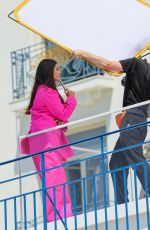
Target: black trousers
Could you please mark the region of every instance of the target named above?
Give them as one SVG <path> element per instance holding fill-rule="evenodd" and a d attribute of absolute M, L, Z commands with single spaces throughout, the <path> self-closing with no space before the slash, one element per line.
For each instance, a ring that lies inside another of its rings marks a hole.
<path fill-rule="evenodd" d="M 112 154 L 109 165 L 110 169 L 111 170 L 132 164 L 146 161 L 143 155 L 143 151 L 142 146 L 141 146 L 127 150 L 118 152 Z M 125 147 L 140 143 L 144 141 L 147 133 L 147 126 L 142 126 L 133 129 L 121 132 L 114 149 L 116 150 Z M 116 172 L 116 180 L 114 180 L 114 176 L 115 175 L 111 174 L 114 186 L 115 189 L 116 187 L 116 194 L 117 202 L 118 204 L 125 203 L 126 199 L 128 202 L 128 197 L 125 198 L 125 195 L 129 195 L 128 194 L 127 188 L 125 188 L 127 185 L 127 181 L 129 170 L 130 169 L 126 169 L 124 174 L 123 175 L 123 170 L 120 170 Z M 135 109 L 131 109 L 128 111 L 123 119 L 123 127 L 127 127 L 128 126 L 137 124 L 146 121 L 146 115 L 141 109 L 137 108 Z M 144 190 L 146 191 L 146 185 L 144 177 L 144 166 L 143 164 L 141 165 L 136 167 L 136 174 Z M 146 171 L 148 179 L 147 183 L 148 185 L 148 192 L 150 195 L 150 169 L 149 164 L 146 164 Z"/>

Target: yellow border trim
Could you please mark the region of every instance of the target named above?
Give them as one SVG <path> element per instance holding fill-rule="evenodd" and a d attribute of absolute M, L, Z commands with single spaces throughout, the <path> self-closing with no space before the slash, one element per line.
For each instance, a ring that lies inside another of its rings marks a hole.
<path fill-rule="evenodd" d="M 117 73 L 106 71 L 104 71 L 111 75 L 116 77 L 120 77 L 123 73 Z"/>
<path fill-rule="evenodd" d="M 141 56 L 146 50 L 150 48 L 150 43 L 148 43 L 134 56 L 137 58 Z"/>
<path fill-rule="evenodd" d="M 68 47 L 64 46 L 56 41 L 49 37 L 44 34 L 41 33 L 33 28 L 26 24 L 22 21 L 21 20 L 18 13 L 30 0 L 24 0 L 18 7 L 17 6 L 13 12 L 16 19 L 19 23 L 33 32 L 39 35 L 52 42 L 64 49 L 71 53 L 74 51 Z"/>
<path fill-rule="evenodd" d="M 150 7 L 150 3 L 145 2 L 145 0 L 136 0 L 139 2 L 148 7 Z"/>

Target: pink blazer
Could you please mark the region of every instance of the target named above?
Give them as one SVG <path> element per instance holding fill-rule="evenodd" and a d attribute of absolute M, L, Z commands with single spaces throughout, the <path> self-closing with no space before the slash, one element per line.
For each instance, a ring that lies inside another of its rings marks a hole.
<path fill-rule="evenodd" d="M 75 97 L 71 96 L 68 96 L 66 102 L 63 104 L 60 97 L 59 93 L 55 90 L 51 88 L 46 87 L 48 86 L 41 85 L 38 89 L 36 94 L 32 108 L 30 112 L 31 112 L 31 118 L 30 129 L 28 133 L 31 133 L 57 126 L 57 120 L 60 120 L 66 123 L 68 122 L 68 120 L 72 114 L 75 109 L 76 105 L 76 101 Z M 20 152 L 23 154 L 34 153 L 42 151 L 46 149 L 61 146 L 69 143 L 65 135 L 65 129 L 61 129 L 53 131 L 46 132 L 46 133 L 27 138 L 21 141 L 20 146 Z M 65 147 L 67 148 L 59 149 L 58 151 L 64 159 L 72 156 L 73 152 L 71 148 L 69 147 Z"/>

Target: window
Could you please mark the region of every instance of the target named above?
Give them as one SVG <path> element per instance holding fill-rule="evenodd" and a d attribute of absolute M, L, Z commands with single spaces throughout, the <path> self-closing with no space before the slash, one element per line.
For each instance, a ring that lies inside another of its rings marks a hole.
<path fill-rule="evenodd" d="M 102 161 L 101 154 L 100 156 L 95 158 L 84 161 L 84 160 L 73 165 L 66 167 L 68 181 L 77 180 L 79 181 L 75 183 L 75 185 L 71 184 L 69 187 L 71 197 L 73 206 L 74 206 L 74 192 L 75 194 L 77 207 L 76 208 L 77 213 L 79 214 L 83 212 L 83 199 L 85 195 L 86 197 L 86 204 L 87 212 L 93 210 L 94 208 L 94 188 L 96 192 L 97 205 L 97 209 L 103 208 L 104 206 L 104 200 L 103 181 L 104 177 L 98 174 L 102 172 Z M 75 155 L 74 159 L 77 160 L 90 156 L 99 154 L 101 152 L 101 148 L 100 139 L 98 138 L 93 140 L 86 142 L 81 143 L 73 147 L 74 149 Z M 68 138 L 71 143 L 76 141 L 85 139 L 91 137 L 97 136 L 103 133 L 105 133 L 105 128 L 99 128 L 81 133 L 77 133 L 69 136 Z M 109 191 L 108 184 L 108 179 L 106 176 L 107 188 L 107 192 L 106 197 L 108 198 Z M 80 181 L 80 179 L 85 177 L 89 177 L 85 181 L 85 188 L 83 185 L 83 181 Z M 107 169 L 108 168 L 107 163 L 108 165 L 107 158 L 105 160 L 105 169 Z M 92 175 L 96 175 L 97 173 L 97 176 L 95 176 L 95 182 Z M 106 143 L 105 139 L 104 141 L 104 145 Z M 72 187 L 75 186 L 75 188 Z"/>

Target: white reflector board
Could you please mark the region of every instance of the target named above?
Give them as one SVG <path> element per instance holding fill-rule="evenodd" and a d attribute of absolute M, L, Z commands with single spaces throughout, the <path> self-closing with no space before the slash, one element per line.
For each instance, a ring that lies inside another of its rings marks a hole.
<path fill-rule="evenodd" d="M 143 48 L 146 44 L 150 42 L 150 8 L 147 6 L 135 0 L 58 0 L 27 0 L 14 10 L 14 14 L 17 20 L 23 25 L 53 42 L 70 51 L 78 49 L 82 49 L 96 54 L 111 59 L 124 59 L 133 56 Z"/>

